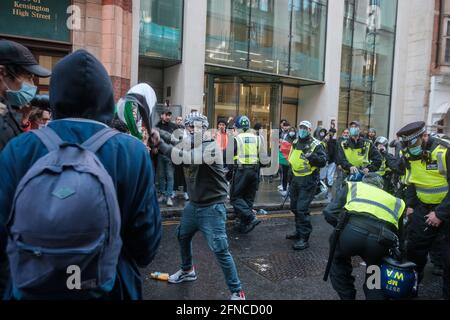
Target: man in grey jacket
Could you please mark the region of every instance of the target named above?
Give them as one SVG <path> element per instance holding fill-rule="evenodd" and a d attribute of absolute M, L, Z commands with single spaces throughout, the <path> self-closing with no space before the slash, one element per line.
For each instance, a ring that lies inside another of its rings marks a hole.
<path fill-rule="evenodd" d="M 159 151 L 167 156 L 171 156 L 174 163 L 181 162 L 176 159 L 183 159 L 184 170 L 190 202 L 185 207 L 177 233 L 180 246 L 182 264 L 180 270 L 169 277 L 169 283 L 175 284 L 187 281 L 196 281 L 197 275 L 193 267 L 192 250 L 192 239 L 197 231 L 201 231 L 207 240 L 208 245 L 215 255 L 223 271 L 225 279 L 231 293 L 231 300 L 246 300 L 241 285 L 233 258 L 230 253 L 226 231 L 226 212 L 225 203 L 227 196 L 227 183 L 222 162 L 222 154 L 220 149 L 212 138 L 207 138 L 205 132 L 209 125 L 207 118 L 196 111 L 186 117 L 185 123 L 186 129 L 190 134 L 182 143 L 163 131 L 160 132 L 162 140 L 159 145 Z M 176 148 L 166 143 L 177 144 Z"/>

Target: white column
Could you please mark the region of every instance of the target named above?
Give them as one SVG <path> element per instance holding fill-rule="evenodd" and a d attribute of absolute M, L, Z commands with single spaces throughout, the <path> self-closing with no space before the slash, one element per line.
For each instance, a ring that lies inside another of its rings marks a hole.
<path fill-rule="evenodd" d="M 344 8 L 345 0 L 328 1 L 328 17 L 326 47 L 325 70 L 325 85 L 320 85 L 300 88 L 300 94 L 299 121 L 304 120 L 308 120 L 312 122 L 315 127 L 318 121 L 322 121 L 324 126 L 328 128 L 332 118 L 337 120 L 338 114 L 341 65 L 342 46 L 343 34 L 343 21 L 345 6 Z"/>
<path fill-rule="evenodd" d="M 434 21 L 434 1 L 412 0 L 398 0 L 398 6 L 397 29 L 394 72 L 393 82 L 390 133 L 390 138 L 394 138 L 399 129 L 410 122 L 421 121 L 426 121 L 426 112 L 425 105 L 429 103 L 425 100 L 429 89 L 433 29 Z"/>
<path fill-rule="evenodd" d="M 205 52 L 206 38 L 207 0 L 190 0 L 184 2 L 183 44 L 182 64 L 166 69 L 164 76 L 164 82 L 165 90 L 169 85 L 171 88 L 171 97 L 167 97 L 172 105 L 182 105 L 184 115 L 194 109 L 202 110 L 204 89 Z"/>

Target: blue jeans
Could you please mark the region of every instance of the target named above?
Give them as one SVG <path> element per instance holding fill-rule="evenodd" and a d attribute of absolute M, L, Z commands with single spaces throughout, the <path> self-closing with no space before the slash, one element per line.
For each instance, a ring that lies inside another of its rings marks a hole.
<path fill-rule="evenodd" d="M 174 190 L 174 167 L 170 159 L 164 156 L 160 155 L 158 157 L 158 169 L 159 183 L 159 187 L 160 193 L 166 197 L 171 197 Z"/>
<path fill-rule="evenodd" d="M 178 238 L 180 246 L 182 263 L 180 268 L 185 271 L 191 270 L 193 266 L 192 251 L 192 239 L 197 231 L 201 231 L 206 239 L 209 247 L 214 253 L 221 268 L 222 268 L 227 285 L 232 293 L 241 291 L 241 285 L 233 258 L 230 253 L 228 243 L 225 224 L 226 222 L 226 210 L 224 204 L 218 204 L 207 207 L 197 207 L 189 202 L 185 207 L 178 230 Z"/>

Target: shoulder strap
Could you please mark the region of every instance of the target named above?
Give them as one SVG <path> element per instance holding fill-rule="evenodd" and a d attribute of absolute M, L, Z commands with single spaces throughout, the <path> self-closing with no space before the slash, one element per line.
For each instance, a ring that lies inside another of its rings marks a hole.
<path fill-rule="evenodd" d="M 46 147 L 50 153 L 51 152 L 56 150 L 60 148 L 59 147 L 63 142 L 63 141 L 54 130 L 49 127 L 47 127 L 37 130 L 32 130 L 31 132 L 37 136 Z"/>
<path fill-rule="evenodd" d="M 104 128 L 95 134 L 83 143 L 82 146 L 88 150 L 94 153 L 95 153 L 110 139 L 116 135 L 120 133 L 119 132 L 110 128 Z"/>

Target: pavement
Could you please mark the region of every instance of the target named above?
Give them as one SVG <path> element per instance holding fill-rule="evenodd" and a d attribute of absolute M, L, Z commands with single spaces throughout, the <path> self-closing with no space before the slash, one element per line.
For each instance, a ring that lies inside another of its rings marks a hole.
<path fill-rule="evenodd" d="M 335 300 L 339 298 L 329 283 L 322 280 L 328 257 L 328 239 L 333 229 L 325 222 L 320 210 L 312 212 L 312 223 L 314 228 L 310 241 L 310 248 L 304 251 L 298 252 L 293 251 L 291 247 L 293 242 L 285 239 L 285 235 L 293 230 L 294 218 L 292 214 L 287 212 L 260 216 L 263 221 L 253 232 L 247 235 L 238 234 L 233 229 L 233 221 L 228 222 L 227 228 L 231 252 L 234 258 L 242 284 L 248 300 Z M 142 271 L 144 278 L 144 298 L 150 300 L 227 300 L 230 296 L 224 280 L 222 272 L 216 261 L 205 240 L 200 234 L 196 235 L 193 242 L 193 254 L 195 267 L 198 275 L 198 281 L 175 285 L 151 279 L 149 273 L 158 271 L 172 274 L 178 270 L 180 263 L 179 248 L 176 236 L 177 221 L 165 221 L 162 241 L 157 256 L 150 266 Z M 431 267 L 427 267 L 424 281 L 420 288 L 419 299 L 440 299 L 442 290 L 442 278 L 431 275 Z M 365 269 L 358 257 L 353 260 L 355 283 L 358 293 L 357 299 L 364 299 L 362 288 Z"/>
<path fill-rule="evenodd" d="M 284 198 L 279 192 L 277 188 L 281 183 L 279 179 L 267 180 L 262 180 L 255 199 L 254 209 L 258 210 L 262 209 L 271 212 L 283 210 L 281 207 L 284 200 Z M 167 207 L 164 203 L 160 203 L 160 208 L 163 219 L 175 219 L 180 217 L 185 205 L 182 192 L 178 192 L 176 198 L 173 199 L 174 205 L 173 207 Z M 321 201 L 313 201 L 310 208 L 322 208 L 328 204 L 328 200 Z M 226 204 L 227 210 L 229 214 L 233 214 L 233 209 L 228 200 Z M 290 202 L 288 198 L 284 205 L 283 209 L 288 209 Z"/>

